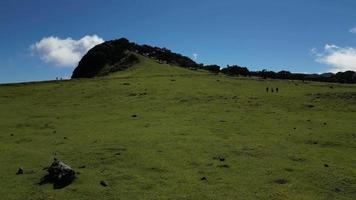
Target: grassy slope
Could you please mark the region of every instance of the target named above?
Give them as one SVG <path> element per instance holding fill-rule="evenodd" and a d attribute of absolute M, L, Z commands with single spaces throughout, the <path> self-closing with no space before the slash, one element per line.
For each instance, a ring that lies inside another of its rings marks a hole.
<path fill-rule="evenodd" d="M 232 78 L 157 64 L 145 58 L 143 63 L 128 71 L 115 74 L 108 78 L 18 85 L 0 86 L 0 199 L 32 199 L 227 199 L 356 199 L 356 193 L 356 94 L 356 86 L 334 84 L 334 89 L 329 88 L 329 84 Z M 79 178 L 70 186 L 61 190 L 53 190 L 50 185 L 40 186 L 36 184 L 45 173 L 42 168 L 49 165 L 54 157 L 58 157 L 80 172 Z M 265 93 L 265 86 L 279 86 L 280 94 Z M 26 170 L 24 175 L 14 175 L 20 165 Z M 212 158 L 220 154 L 227 158 L 223 163 Z M 106 179 L 110 187 L 104 188 L 98 183 Z M 278 179 L 288 180 L 286 184 L 274 183 Z M 206 177 L 208 181 L 201 181 L 201 177 Z M 77 168 L 85 164 L 84 170 Z M 316 107 L 309 108 L 310 103 Z M 133 113 L 139 117 L 133 118 Z M 318 93 L 323 95 L 309 95 Z"/>

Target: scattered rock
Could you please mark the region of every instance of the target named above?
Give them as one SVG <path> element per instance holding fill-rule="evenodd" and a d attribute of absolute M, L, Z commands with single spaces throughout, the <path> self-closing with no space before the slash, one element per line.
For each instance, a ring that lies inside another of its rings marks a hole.
<path fill-rule="evenodd" d="M 103 179 L 100 183 L 101 186 L 106 187 L 108 186 L 108 183 L 104 180 Z"/>
<path fill-rule="evenodd" d="M 130 85 L 130 83 L 123 83 L 123 85 Z"/>
<path fill-rule="evenodd" d="M 76 177 L 76 173 L 75 172 L 71 167 L 64 163 L 56 159 L 54 159 L 54 161 L 47 169 L 48 174 L 44 176 L 41 180 L 40 185 L 48 183 L 53 183 L 53 188 L 56 189 L 60 189 L 65 187 L 72 183 Z"/>
<path fill-rule="evenodd" d="M 220 155 L 213 157 L 214 160 L 218 160 L 222 162 L 225 161 L 226 158 L 224 156 Z"/>
<path fill-rule="evenodd" d="M 202 177 L 201 180 L 202 181 L 206 181 L 208 179 L 206 177 Z"/>
<path fill-rule="evenodd" d="M 118 156 L 122 154 L 119 152 L 115 153 L 114 155 Z"/>
<path fill-rule="evenodd" d="M 14 136 L 14 134 L 10 134 L 10 136 Z"/>
<path fill-rule="evenodd" d="M 322 124 L 327 125 L 327 123 L 325 122 Z"/>
<path fill-rule="evenodd" d="M 219 168 L 229 168 L 229 165 L 225 164 L 221 165 L 218 165 Z"/>
<path fill-rule="evenodd" d="M 315 145 L 319 144 L 318 143 L 318 141 L 310 140 L 306 141 L 306 144 Z"/>
<path fill-rule="evenodd" d="M 138 116 L 135 114 L 131 116 L 134 118 L 136 118 Z"/>
<path fill-rule="evenodd" d="M 170 81 L 174 82 L 177 80 L 173 79 Z"/>
<path fill-rule="evenodd" d="M 67 137 L 63 137 L 63 139 L 69 139 Z"/>
<path fill-rule="evenodd" d="M 328 168 L 330 166 L 328 164 L 324 164 L 324 167 Z"/>
<path fill-rule="evenodd" d="M 289 182 L 285 179 L 281 178 L 279 179 L 277 179 L 273 182 L 279 184 L 285 184 Z"/>
<path fill-rule="evenodd" d="M 20 175 L 24 174 L 24 172 L 23 168 L 20 167 L 17 172 L 16 175 Z"/>
<path fill-rule="evenodd" d="M 307 105 L 308 108 L 314 108 L 316 106 L 309 104 L 311 105 Z"/>

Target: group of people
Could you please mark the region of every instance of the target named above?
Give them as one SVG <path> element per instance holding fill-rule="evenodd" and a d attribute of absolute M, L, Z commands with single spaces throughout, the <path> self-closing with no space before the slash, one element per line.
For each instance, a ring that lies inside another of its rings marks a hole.
<path fill-rule="evenodd" d="M 272 94 L 273 93 L 275 92 L 278 93 L 279 92 L 279 88 L 277 86 L 276 88 L 270 87 L 272 88 L 266 87 L 266 92 L 268 93 L 270 90 Z"/>

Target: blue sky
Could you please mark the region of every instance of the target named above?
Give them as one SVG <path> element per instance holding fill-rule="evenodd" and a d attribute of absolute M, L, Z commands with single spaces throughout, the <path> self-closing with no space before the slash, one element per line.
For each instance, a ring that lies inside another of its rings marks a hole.
<path fill-rule="evenodd" d="M 59 1 L 45 0 L 1 0 L 0 5 L 0 83 L 39 80 L 47 80 L 70 76 L 75 66 L 74 62 L 77 56 L 82 54 L 88 47 L 86 41 L 99 42 L 93 36 L 107 40 L 123 37 L 141 44 L 145 43 L 162 47 L 166 47 L 176 52 L 192 57 L 197 54 L 196 62 L 208 64 L 218 64 L 222 66 L 229 64 L 236 64 L 248 67 L 253 70 L 267 69 L 276 71 L 284 69 L 296 72 L 303 72 L 314 73 L 352 69 L 356 71 L 356 28 L 356 1 L 352 0 L 201 0 L 123 0 L 118 1 L 108 0 L 63 0 Z M 76 51 L 67 51 L 58 58 L 57 54 L 53 54 L 54 49 L 53 42 L 63 47 L 62 43 L 76 49 Z M 69 58 L 68 53 L 79 53 Z M 67 59 L 71 59 L 67 62 L 59 62 Z"/>

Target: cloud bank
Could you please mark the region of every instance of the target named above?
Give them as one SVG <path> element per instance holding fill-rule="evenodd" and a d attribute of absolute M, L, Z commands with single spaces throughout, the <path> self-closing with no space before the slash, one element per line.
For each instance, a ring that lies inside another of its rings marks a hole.
<path fill-rule="evenodd" d="M 322 52 L 318 52 L 318 50 L 314 48 L 310 51 L 316 56 L 316 61 L 320 63 L 326 64 L 330 67 L 329 71 L 334 72 L 346 71 L 350 70 L 352 71 L 356 71 L 356 48 L 350 47 L 340 47 L 333 44 L 326 44 Z"/>
<path fill-rule="evenodd" d="M 351 31 L 348 32 L 355 33 L 356 35 L 356 27 L 355 27 L 349 30 Z"/>
<path fill-rule="evenodd" d="M 75 40 L 71 38 L 62 39 L 54 36 L 49 37 L 45 37 L 38 42 L 37 42 L 30 47 L 33 52 L 40 56 L 42 60 L 48 63 L 52 63 L 59 67 L 75 67 L 85 53 L 89 50 L 96 45 L 104 42 L 104 40 L 96 35 L 90 36 L 88 35 L 78 40 Z"/>

